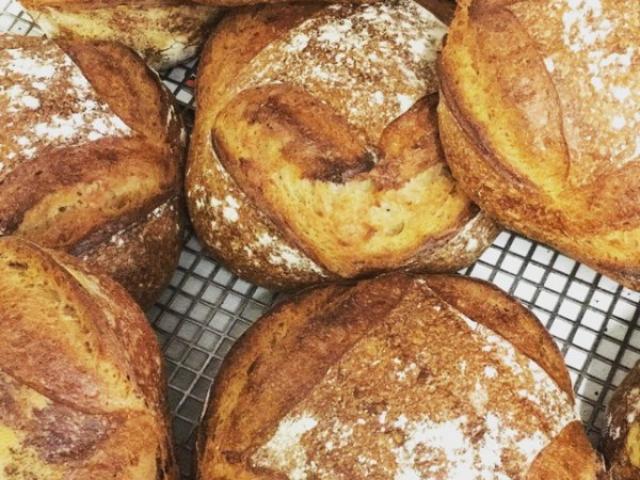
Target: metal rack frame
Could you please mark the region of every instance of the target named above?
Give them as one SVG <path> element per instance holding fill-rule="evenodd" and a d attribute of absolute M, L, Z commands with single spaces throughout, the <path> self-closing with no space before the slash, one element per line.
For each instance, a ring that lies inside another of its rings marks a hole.
<path fill-rule="evenodd" d="M 631 291 L 554 250 L 505 230 L 476 263 L 460 273 L 490 281 L 520 300 L 546 325 L 563 353 L 573 381 L 581 416 L 594 443 L 598 442 L 604 423 L 604 409 L 614 389 L 619 385 L 627 371 L 640 359 L 640 328 L 636 325 L 640 311 L 640 293 Z M 204 252 L 194 235 L 190 234 L 170 285 L 147 314 L 154 327 L 166 359 L 168 390 L 178 460 L 184 480 L 193 478 L 193 456 L 195 432 L 211 385 L 224 357 L 232 345 L 253 322 L 272 305 L 277 295 L 234 276 Z M 194 111 L 192 83 L 197 66 L 194 60 L 161 75 L 163 81 L 181 105 L 188 124 L 192 124 Z M 0 0 L 0 31 L 26 35 L 41 35 L 40 30 L 14 0 Z"/>

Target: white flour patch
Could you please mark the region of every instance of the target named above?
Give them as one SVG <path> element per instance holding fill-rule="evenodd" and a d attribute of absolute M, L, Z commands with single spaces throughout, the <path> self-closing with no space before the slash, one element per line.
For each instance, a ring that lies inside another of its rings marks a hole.
<path fill-rule="evenodd" d="M 555 69 L 555 63 L 552 57 L 546 57 L 544 60 L 544 64 L 546 69 L 549 73 L 553 73 L 553 72 Z"/>
<path fill-rule="evenodd" d="M 4 127 L 0 133 L 0 157 L 11 159 L 4 173 L 8 174 L 18 162 L 34 158 L 44 149 L 76 145 L 109 137 L 124 137 L 132 134 L 128 126 L 104 103 L 99 100 L 96 93 L 81 71 L 61 49 L 51 42 L 45 40 L 39 45 L 3 49 L 0 53 L 0 122 Z"/>
<path fill-rule="evenodd" d="M 222 209 L 223 215 L 226 220 L 230 222 L 237 222 L 239 218 L 238 210 L 240 206 L 238 202 L 233 196 L 227 195 L 225 198 L 225 203 Z"/>
<path fill-rule="evenodd" d="M 600 41 L 604 40 L 612 31 L 612 25 L 611 21 L 603 17 L 603 12 L 602 5 L 600 0 L 566 0 L 569 8 L 563 15 L 562 18 L 564 28 L 563 37 L 564 44 L 573 52 L 577 52 L 587 49 Z"/>
<path fill-rule="evenodd" d="M 258 466 L 276 466 L 281 470 L 287 471 L 289 480 L 303 480 L 307 478 L 307 473 L 313 470 L 313 465 L 308 465 L 306 452 L 300 443 L 303 435 L 315 428 L 317 424 L 316 419 L 309 415 L 304 415 L 297 418 L 281 422 L 276 431 L 267 444 L 262 447 L 256 454 L 254 458 Z"/>

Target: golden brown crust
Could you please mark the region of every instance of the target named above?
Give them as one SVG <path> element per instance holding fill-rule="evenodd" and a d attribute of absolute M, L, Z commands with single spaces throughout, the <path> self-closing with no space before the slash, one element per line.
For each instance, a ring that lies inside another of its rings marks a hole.
<path fill-rule="evenodd" d="M 343 418 L 353 403 L 369 406 L 354 415 L 354 424 L 333 424 L 341 432 L 364 427 L 370 414 L 384 425 L 386 416 L 392 420 L 395 401 L 404 406 L 400 411 L 410 419 L 436 405 L 436 416 L 456 416 L 455 410 L 477 401 L 475 397 L 467 398 L 462 384 L 451 384 L 451 376 L 446 379 L 446 397 L 438 396 L 440 362 L 459 363 L 468 376 L 473 377 L 477 366 L 481 370 L 491 364 L 485 346 L 477 359 L 468 349 L 469 332 L 457 337 L 457 328 L 440 316 L 450 308 L 507 339 L 511 339 L 516 350 L 540 365 L 557 383 L 567 396 L 568 423 L 555 425 L 559 432 L 536 459 L 526 478 L 532 480 L 555 478 L 599 479 L 602 473 L 601 462 L 593 451 L 579 422 L 573 421 L 571 385 L 560 353 L 540 323 L 517 303 L 490 285 L 463 277 L 439 276 L 414 277 L 395 274 L 361 282 L 354 286 L 332 286 L 308 291 L 292 298 L 262 318 L 234 347 L 225 361 L 212 391 L 207 414 L 198 442 L 199 478 L 204 480 L 288 478 L 284 472 L 256 462 L 256 457 L 264 457 L 265 445 L 272 443 L 282 448 L 273 458 L 282 459 L 291 454 L 284 436 L 276 443 L 274 433 L 293 412 L 305 412 L 304 421 L 311 421 L 311 427 Z M 395 463 L 386 457 L 386 449 L 380 449 L 379 433 L 362 437 L 352 431 L 353 438 L 338 448 L 339 457 L 331 457 L 331 450 L 341 439 L 319 435 L 322 443 L 306 451 L 321 469 L 329 463 L 346 478 L 365 478 L 354 462 L 374 468 L 391 465 L 383 478 L 393 478 Z M 398 398 L 391 394 L 377 398 L 400 378 L 413 377 L 410 363 L 414 350 L 428 360 L 426 366 L 418 360 L 417 383 L 401 388 Z M 405 419 L 388 432 L 399 446 L 410 441 Z M 507 396 L 520 387 L 502 385 L 499 395 Z M 465 396 L 462 404 L 446 403 L 457 394 Z M 409 368 L 394 374 L 392 366 L 397 362 Z M 370 457 L 367 461 L 353 458 L 362 451 Z M 427 322 L 418 327 L 410 323 L 423 317 Z M 421 381 L 434 386 L 425 394 Z M 528 471 L 510 471 L 514 479 Z M 376 365 L 390 363 L 382 372 Z M 453 469 L 457 457 L 448 457 Z M 323 470 L 318 470 L 318 478 L 325 478 Z M 428 316 L 439 317 L 431 324 Z"/>
<path fill-rule="evenodd" d="M 82 259 L 89 268 L 101 271 L 125 286 L 142 307 L 150 307 L 169 282 L 177 266 L 177 260 L 182 249 L 185 218 L 184 207 L 180 199 L 174 198 L 156 209 L 140 222 L 132 224 L 112 236 L 108 240 L 86 247 L 82 244 L 77 245 L 72 253 Z"/>
<path fill-rule="evenodd" d="M 188 204 L 195 229 L 206 247 L 238 274 L 259 284 L 277 288 L 289 288 L 341 278 L 350 278 L 393 269 L 451 271 L 472 263 L 498 231 L 457 189 L 446 168 L 439 144 L 435 108 L 435 73 L 429 70 L 429 51 L 435 56 L 438 36 L 444 33 L 444 25 L 416 3 L 403 0 L 395 6 L 376 4 L 366 7 L 327 7 L 316 4 L 275 5 L 241 9 L 223 20 L 202 55 L 198 79 L 197 116 L 192 139 L 187 180 Z M 395 56 L 380 62 L 375 49 L 376 42 L 395 41 L 413 34 L 418 24 L 433 34 L 418 40 L 413 55 L 401 41 Z M 368 33 L 361 49 L 354 49 L 369 24 L 363 18 L 386 19 L 390 13 L 400 17 L 387 28 L 402 30 L 396 34 L 381 26 L 386 20 L 373 21 L 376 31 Z M 347 56 L 355 65 L 370 61 L 366 74 L 348 66 Z M 339 88 L 326 78 L 335 78 L 351 88 Z M 447 3 L 440 3 L 439 12 L 446 17 Z M 351 26 L 342 32 L 335 26 L 342 23 Z M 360 55 L 371 50 L 371 55 L 361 62 Z M 336 40 L 344 51 L 330 46 Z M 331 55 L 341 55 L 339 62 Z"/>
<path fill-rule="evenodd" d="M 193 0 L 198 3 L 222 7 L 236 7 L 253 6 L 263 4 L 271 5 L 272 4 L 281 4 L 291 3 L 284 0 L 267 0 L 258 2 L 254 0 Z M 319 2 L 312 0 L 299 0 L 294 3 L 303 4 L 318 4 Z M 335 2 L 330 3 L 349 3 L 345 0 L 339 0 Z M 363 0 L 356 0 L 351 3 L 364 3 Z"/>
<path fill-rule="evenodd" d="M 145 0 L 133 3 L 127 0 L 86 1 L 50 0 L 28 0 L 22 3 L 50 39 L 54 38 L 58 41 L 76 42 L 81 41 L 109 41 L 121 43 L 140 53 L 148 65 L 157 70 L 166 70 L 196 55 L 206 40 L 210 30 L 219 17 L 221 12 L 219 8 L 197 4 L 189 1 L 177 0 Z"/>
<path fill-rule="evenodd" d="M 153 333 L 142 312 L 121 287 L 107 277 L 91 273 L 74 257 L 40 248 L 29 242 L 12 237 L 0 238 L 0 282 L 1 286 L 0 319 L 11 332 L 0 341 L 0 429 L 4 443 L 0 448 L 0 464 L 4 478 L 22 480 L 27 478 L 39 480 L 137 478 L 178 479 L 171 449 L 168 420 L 164 399 L 164 384 L 161 355 Z"/>
<path fill-rule="evenodd" d="M 607 423 L 603 439 L 603 450 L 610 472 L 611 480 L 632 480 L 637 478 L 640 473 L 640 366 L 636 365 L 616 390 L 610 401 L 607 412 Z"/>
<path fill-rule="evenodd" d="M 637 61 L 635 52 L 640 42 L 640 22 L 635 1 L 575 3 L 550 0 L 542 2 L 468 1 L 458 9 L 440 62 L 442 98 L 439 110 L 442 140 L 453 174 L 467 194 L 493 217 L 510 228 L 555 247 L 632 288 L 639 288 L 637 243 L 640 233 L 640 211 L 637 206 L 640 139 L 637 135 L 637 101 L 640 85 L 632 67 Z"/>
<path fill-rule="evenodd" d="M 3 234 L 18 234 L 47 247 L 62 249 L 86 259 L 93 267 L 115 275 L 141 304 L 148 306 L 169 280 L 177 263 L 183 232 L 181 189 L 185 147 L 184 130 L 169 94 L 161 85 L 156 75 L 146 68 L 135 54 L 126 48 L 107 43 L 62 43 L 64 48 L 86 77 L 97 96 L 133 133 L 124 136 L 108 135 L 93 141 L 58 145 L 38 150 L 34 158 L 21 156 L 11 152 L 11 142 L 16 142 L 8 130 L 9 153 L 3 159 L 6 168 L 0 174 L 0 226 Z M 32 45 L 31 53 L 45 47 L 43 41 L 9 37 L 4 39 L 7 47 L 17 48 Z M 43 123 L 56 115 L 58 108 L 64 116 L 64 106 L 48 105 L 43 97 L 45 117 Z M 26 126 L 38 122 L 23 111 L 21 120 Z"/>
<path fill-rule="evenodd" d="M 579 422 L 574 422 L 569 425 L 556 437 L 552 443 L 543 450 L 533 463 L 525 480 L 544 480 L 548 479 L 563 480 L 607 480 L 609 477 L 599 456 L 593 449 L 586 435 L 582 426 Z"/>
<path fill-rule="evenodd" d="M 425 279 L 430 288 L 446 302 L 467 316 L 481 323 L 512 343 L 515 347 L 542 367 L 569 396 L 573 398 L 573 390 L 570 378 L 563 359 L 558 354 L 556 345 L 551 336 L 540 322 L 531 320 L 531 314 L 525 307 L 514 301 L 505 293 L 489 283 L 477 282 L 474 288 L 469 288 L 469 281 L 465 277 L 443 276 L 430 276 Z"/>

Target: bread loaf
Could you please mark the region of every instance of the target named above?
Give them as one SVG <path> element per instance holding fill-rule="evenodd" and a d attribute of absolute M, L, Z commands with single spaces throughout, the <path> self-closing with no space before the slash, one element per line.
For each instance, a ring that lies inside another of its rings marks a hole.
<path fill-rule="evenodd" d="M 3 328 L 0 344 L 0 479 L 12 480 L 178 480 L 171 450 L 163 391 L 164 383 L 160 352 L 154 335 L 140 309 L 119 285 L 104 276 L 91 273 L 76 259 L 65 254 L 47 250 L 15 237 L 0 238 L 0 318 Z"/>
<path fill-rule="evenodd" d="M 145 0 L 136 2 L 117 0 L 23 0 L 22 3 L 48 37 L 66 41 L 109 41 L 122 43 L 138 52 L 153 69 L 162 70 L 170 68 L 195 56 L 207 37 L 220 12 L 219 8 L 196 4 L 188 0 Z"/>
<path fill-rule="evenodd" d="M 440 71 L 442 91 L 439 113 L 441 136 L 448 162 L 456 179 L 467 194 L 485 211 L 507 227 L 550 245 L 634 289 L 640 288 L 640 174 L 640 7 L 637 0 L 527 0 L 466 0 L 460 3 L 443 52 Z"/>
<path fill-rule="evenodd" d="M 574 410 L 574 398 L 568 373 L 556 345 L 541 324 L 518 303 L 487 283 L 456 276 L 411 276 L 394 274 L 348 286 L 331 286 L 305 292 L 276 307 L 243 336 L 228 355 L 215 382 L 199 444 L 199 480 L 316 479 L 348 479 L 581 480 L 605 478 L 599 457 L 594 453 Z"/>
<path fill-rule="evenodd" d="M 611 480 L 634 480 L 640 477 L 640 363 L 627 375 L 623 382 L 616 390 L 609 403 L 607 415 L 607 427 L 604 433 L 603 444 L 605 456 L 608 462 Z"/>
<path fill-rule="evenodd" d="M 435 61 L 446 26 L 433 13 L 411 0 L 398 0 L 362 5 L 291 4 L 254 7 L 231 13 L 218 27 L 204 51 L 199 68 L 196 117 L 189 158 L 187 181 L 188 205 L 195 230 L 206 247 L 236 273 L 256 283 L 273 288 L 286 288 L 396 269 L 442 271 L 456 270 L 473 262 L 494 237 L 497 229 L 458 189 L 446 168 L 439 143 L 436 119 L 437 88 Z"/>
<path fill-rule="evenodd" d="M 62 44 L 67 53 L 49 41 L 38 38 L 5 36 L 0 36 L 0 150 L 0 235 L 17 234 L 47 247 L 64 250 L 81 258 L 86 264 L 110 275 L 123 284 L 139 302 L 147 306 L 166 284 L 173 273 L 181 247 L 183 224 L 181 193 L 183 160 L 186 136 L 169 94 L 162 86 L 155 74 L 146 68 L 138 56 L 124 47 L 108 43 L 86 44 Z"/>

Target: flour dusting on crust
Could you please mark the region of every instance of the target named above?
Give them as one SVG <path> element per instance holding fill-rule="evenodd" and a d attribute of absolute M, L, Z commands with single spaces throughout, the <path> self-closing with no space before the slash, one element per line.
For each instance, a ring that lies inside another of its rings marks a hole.
<path fill-rule="evenodd" d="M 51 42 L 43 39 L 42 43 L 6 48 L 0 51 L 0 123 L 3 127 L 0 134 L 0 180 L 10 173 L 19 163 L 36 157 L 50 148 L 76 145 L 109 137 L 121 137 L 131 135 L 131 130 L 105 103 L 100 101 L 92 87 L 81 71 L 61 49 Z"/>
<path fill-rule="evenodd" d="M 277 236 L 264 225 L 269 221 L 260 213 L 265 221 L 253 223 L 247 227 L 240 220 L 246 210 L 252 208 L 244 193 L 239 189 L 227 189 L 227 193 L 223 198 L 219 198 L 200 184 L 196 184 L 186 192 L 197 211 L 208 211 L 211 218 L 211 230 L 228 227 L 236 229 L 244 229 L 243 235 L 237 235 L 226 248 L 243 251 L 250 264 L 257 267 L 264 261 L 289 273 L 300 274 L 310 272 L 326 278 L 326 271 L 299 249 L 284 241 L 281 236 Z M 226 184 L 231 184 L 233 180 L 222 164 L 211 144 L 209 143 L 211 153 L 216 174 L 221 176 Z M 223 245 L 217 237 L 213 242 L 215 248 L 222 249 Z M 244 235 L 250 237 L 249 241 L 245 241 Z M 243 273 L 240 269 L 239 274 Z"/>
<path fill-rule="evenodd" d="M 376 332 L 359 342 L 332 367 L 313 391 L 282 419 L 271 438 L 256 451 L 252 458 L 253 465 L 281 473 L 291 480 L 366 478 L 467 480 L 471 479 L 500 480 L 524 477 L 538 454 L 569 424 L 578 420 L 573 401 L 541 367 L 492 330 L 466 317 L 431 294 L 409 322 L 393 322 L 392 318 Z M 425 348 L 429 338 L 448 338 L 457 345 L 457 349 Z M 400 339 L 414 336 L 414 332 L 425 332 L 425 338 L 399 345 Z"/>
<path fill-rule="evenodd" d="M 563 128 L 571 158 L 571 180 L 578 185 L 586 183 L 603 171 L 622 167 L 628 163 L 640 160 L 640 59 L 640 8 L 637 0 L 550 0 L 543 2 L 519 2 L 509 7 L 519 19 L 538 46 L 558 94 L 563 116 Z"/>
<path fill-rule="evenodd" d="M 416 101 L 426 95 L 437 91 L 435 63 L 447 27 L 430 12 L 412 0 L 393 0 L 362 5 L 332 5 L 288 32 L 285 38 L 269 45 L 253 59 L 238 81 L 236 92 L 255 87 L 279 83 L 286 83 L 302 87 L 314 96 L 323 99 L 352 124 L 364 130 L 375 144 L 386 126 L 413 106 Z"/>

